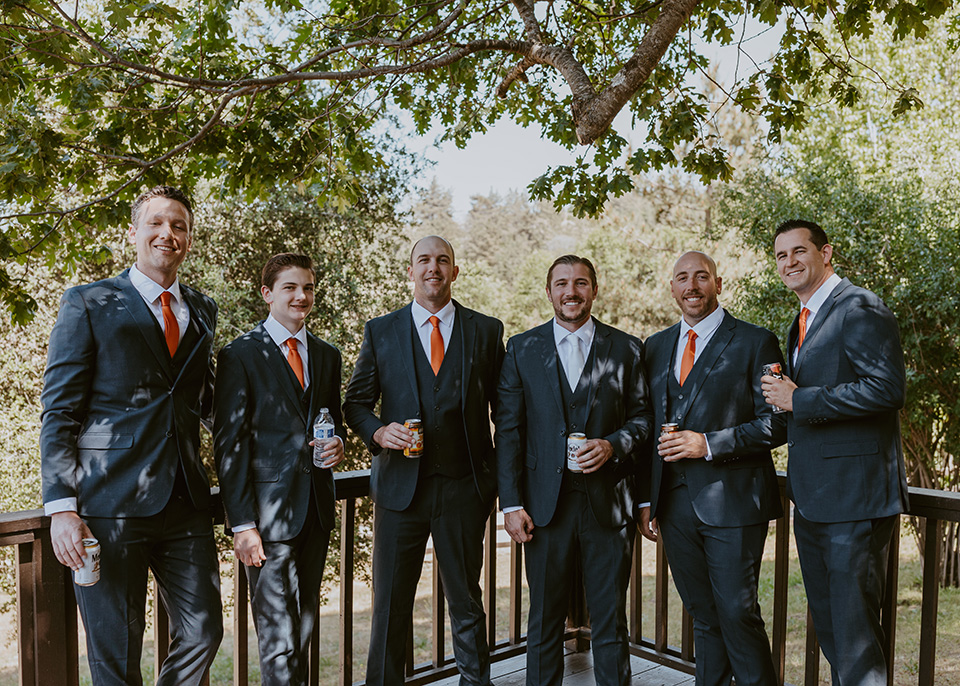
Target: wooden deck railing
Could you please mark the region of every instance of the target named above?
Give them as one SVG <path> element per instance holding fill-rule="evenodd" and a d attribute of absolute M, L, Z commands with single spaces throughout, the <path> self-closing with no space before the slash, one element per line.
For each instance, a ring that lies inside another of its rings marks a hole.
<path fill-rule="evenodd" d="M 0 546 L 16 546 L 17 581 L 18 643 L 21 684 L 33 686 L 76 686 L 78 682 L 78 642 L 77 613 L 69 572 L 54 559 L 49 537 L 49 519 L 37 511 L 0 514 Z M 641 620 L 649 610 L 642 604 L 642 547 L 637 544 L 628 601 L 631 650 L 636 655 L 692 674 L 694 667 L 692 620 L 680 609 L 682 615 L 679 645 L 672 644 L 668 633 L 668 612 L 669 582 L 666 559 L 659 544 L 655 550 L 654 637 L 643 636 Z M 918 685 L 934 685 L 940 557 L 940 531 L 944 522 L 960 522 L 960 494 L 910 488 L 911 515 L 925 519 L 925 536 Z M 354 558 L 357 501 L 369 493 L 369 471 L 337 474 L 336 483 L 341 512 L 339 664 L 338 686 L 350 686 L 353 680 Z M 497 607 L 495 601 L 498 584 L 496 516 L 489 521 L 485 542 L 483 588 L 493 660 L 503 659 L 525 652 L 521 610 L 522 574 L 522 548 L 512 542 L 498 544 L 510 548 L 508 569 L 504 570 L 509 586 L 509 618 L 506 638 L 496 640 Z M 786 516 L 775 523 L 774 602 L 771 627 L 774 661 L 782 685 L 786 666 L 788 573 L 790 531 Z M 408 684 L 426 684 L 456 673 L 456 666 L 444 643 L 444 603 L 438 574 L 434 574 L 432 597 L 432 637 L 430 662 L 414 665 L 412 639 L 408 647 Z M 245 573 L 234 566 L 234 684 L 248 683 L 248 596 Z M 887 589 L 882 611 L 892 680 L 896 624 L 899 536 L 891 547 Z M 573 597 L 565 640 L 572 649 L 584 649 L 590 636 L 583 599 Z M 808 614 L 804 663 L 804 686 L 817 685 L 820 653 Z M 161 603 L 156 603 L 155 635 L 157 665 L 165 658 L 167 622 Z M 309 683 L 319 683 L 319 630 L 314 636 Z M 789 513 L 789 504 L 784 496 L 784 510 Z"/>

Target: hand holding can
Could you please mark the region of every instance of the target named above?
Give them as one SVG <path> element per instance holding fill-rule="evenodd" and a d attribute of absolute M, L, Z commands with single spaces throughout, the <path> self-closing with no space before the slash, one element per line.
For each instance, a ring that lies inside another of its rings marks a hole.
<path fill-rule="evenodd" d="M 782 367 L 779 362 L 775 362 L 762 365 L 762 372 L 761 376 L 770 376 L 774 378 L 783 380 Z M 785 412 L 785 410 L 773 404 L 773 412 L 777 414 Z"/>

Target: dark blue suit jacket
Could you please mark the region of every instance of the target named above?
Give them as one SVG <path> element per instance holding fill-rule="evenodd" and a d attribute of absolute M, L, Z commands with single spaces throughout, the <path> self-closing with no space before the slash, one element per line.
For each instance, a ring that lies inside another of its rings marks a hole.
<path fill-rule="evenodd" d="M 332 470 L 315 467 L 312 461 L 312 425 L 321 407 L 328 407 L 334 421 L 335 433 L 345 440 L 340 408 L 341 355 L 335 347 L 308 333 L 308 388 L 304 391 L 280 350 L 262 324 L 223 347 L 218 356 L 214 409 L 214 446 L 218 473 L 228 525 L 255 522 L 262 539 L 270 541 L 290 540 L 300 533 L 307 515 L 310 492 L 312 487 L 321 527 L 329 532 L 335 524 L 335 494 Z"/>
<path fill-rule="evenodd" d="M 803 518 L 816 522 L 860 521 L 902 513 L 907 508 L 907 490 L 898 412 L 905 402 L 905 370 L 898 326 L 894 315 L 875 294 L 843 279 L 820 309 L 807 332 L 795 366 L 790 359 L 798 338 L 799 324 L 795 319 L 789 335 L 787 374 L 798 386 L 793 396 L 793 411 L 788 417 L 788 441 L 789 447 L 788 490 Z"/>
<path fill-rule="evenodd" d="M 174 485 L 178 462 L 183 468 L 190 495 L 197 508 L 208 507 L 209 484 L 198 454 L 201 417 L 207 417 L 212 397 L 213 377 L 211 351 L 217 311 L 214 301 L 181 284 L 181 294 L 190 311 L 190 326 L 171 361 L 160 325 L 130 280 L 128 270 L 116 277 L 72 288 L 63 294 L 57 321 L 51 334 L 42 395 L 41 461 L 44 502 L 77 496 L 80 516 L 113 517 L 142 517 L 156 514 L 167 504 Z"/>
<path fill-rule="evenodd" d="M 673 372 L 680 329 L 679 323 L 648 338 L 646 342 L 646 360 L 656 427 L 679 416 L 680 429 L 706 433 L 713 460 L 688 459 L 675 463 L 685 471 L 687 485 L 694 510 L 701 521 L 712 526 L 744 526 L 764 522 L 782 515 L 778 486 L 770 449 L 784 442 L 786 435 L 785 415 L 775 415 L 764 399 L 760 385 L 762 364 L 784 361 L 775 335 L 767 330 L 739 320 L 725 312 L 722 321 L 685 381 L 677 406 L 667 419 L 668 381 Z M 664 465 L 654 443 L 652 458 L 651 517 L 656 516 Z"/>
<path fill-rule="evenodd" d="M 371 495 L 376 505 L 401 512 L 412 502 L 418 479 L 419 460 L 405 457 L 402 451 L 384 450 L 373 442 L 373 433 L 382 426 L 420 416 L 420 400 L 414 363 L 415 339 L 410 304 L 400 309 L 367 322 L 357 363 L 346 392 L 343 411 L 348 426 L 361 437 L 373 454 L 371 477 Z M 498 320 L 464 307 L 455 301 L 457 325 L 462 333 L 461 405 L 472 470 L 480 497 L 491 504 L 496 492 L 494 454 L 490 431 L 491 416 L 496 406 L 496 387 L 503 355 L 503 324 Z M 380 405 L 379 416 L 374 412 L 379 399 Z"/>
<path fill-rule="evenodd" d="M 500 507 L 523 506 L 537 527 L 548 524 L 555 512 L 565 466 L 567 428 L 559 384 L 562 370 L 559 364 L 551 321 L 510 339 L 500 378 L 496 433 Z M 641 446 L 651 433 L 652 415 L 643 364 L 644 348 L 639 339 L 595 320 L 596 327 L 593 346 L 593 375 L 589 385 L 588 414 L 585 430 L 587 438 L 604 438 L 611 443 L 615 455 L 599 471 L 585 476 L 588 498 L 597 521 L 604 526 L 621 526 L 633 521 L 634 479 Z"/>

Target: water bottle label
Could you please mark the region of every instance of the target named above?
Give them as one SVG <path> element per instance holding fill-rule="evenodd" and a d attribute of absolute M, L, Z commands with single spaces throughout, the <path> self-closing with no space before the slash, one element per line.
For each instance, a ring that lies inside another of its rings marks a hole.
<path fill-rule="evenodd" d="M 334 427 L 331 425 L 327 425 L 325 426 L 321 426 L 315 427 L 314 432 L 314 438 L 319 439 L 328 439 L 333 438 L 334 434 Z"/>

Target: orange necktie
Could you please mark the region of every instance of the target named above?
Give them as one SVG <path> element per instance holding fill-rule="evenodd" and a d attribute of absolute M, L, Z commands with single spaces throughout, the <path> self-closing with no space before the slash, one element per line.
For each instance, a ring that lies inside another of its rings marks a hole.
<path fill-rule="evenodd" d="M 303 389 L 305 385 L 302 359 L 299 354 L 297 344 L 298 342 L 296 338 L 291 337 L 286 341 L 288 348 L 287 360 L 296 376 Z"/>
<path fill-rule="evenodd" d="M 806 335 L 806 324 L 810 311 L 805 306 L 801 311 L 799 319 L 799 336 L 797 348 L 801 347 Z"/>
<path fill-rule="evenodd" d="M 697 335 L 692 329 L 688 331 L 688 340 L 682 356 L 679 382 L 681 387 L 694 365 L 696 349 L 695 341 Z"/>
<path fill-rule="evenodd" d="M 160 294 L 162 319 L 164 327 L 164 334 L 169 353 L 172 359 L 176 351 L 179 343 L 179 326 L 170 304 L 172 295 L 169 291 L 165 291 Z"/>
<path fill-rule="evenodd" d="M 431 316 L 429 320 L 433 327 L 430 340 L 431 354 L 431 366 L 436 376 L 438 374 L 444 357 L 444 347 L 442 335 L 439 329 L 439 324 L 440 320 L 435 316 Z"/>

